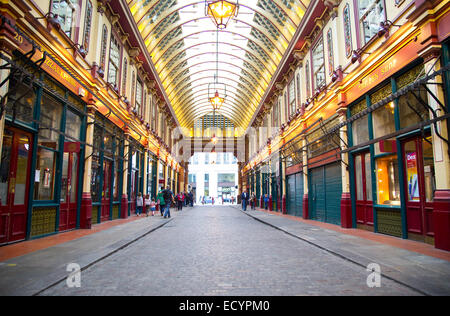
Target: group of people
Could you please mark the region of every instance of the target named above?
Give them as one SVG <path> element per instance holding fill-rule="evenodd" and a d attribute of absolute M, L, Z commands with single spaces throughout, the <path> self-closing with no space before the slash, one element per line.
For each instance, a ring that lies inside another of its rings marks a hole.
<path fill-rule="evenodd" d="M 145 210 L 147 217 L 151 211 L 153 217 L 158 208 L 163 218 L 170 218 L 170 208 L 172 205 L 177 207 L 178 210 L 181 211 L 183 207 L 188 205 L 193 206 L 193 192 L 185 193 L 187 192 L 181 192 L 176 195 L 170 190 L 170 186 L 167 186 L 165 190 L 161 188 L 156 198 L 151 198 L 147 195 L 143 197 L 142 193 L 139 193 L 136 200 L 136 216 L 140 216 L 142 213 L 145 205 Z"/>
<path fill-rule="evenodd" d="M 246 190 L 242 193 L 241 197 L 242 203 L 242 208 L 245 212 L 247 210 L 247 206 L 250 204 L 252 210 L 256 210 L 257 198 L 254 192 L 250 194 L 249 195 L 248 190 Z M 269 196 L 270 195 L 266 194 L 263 196 L 264 208 L 267 209 L 268 209 L 269 200 Z"/>

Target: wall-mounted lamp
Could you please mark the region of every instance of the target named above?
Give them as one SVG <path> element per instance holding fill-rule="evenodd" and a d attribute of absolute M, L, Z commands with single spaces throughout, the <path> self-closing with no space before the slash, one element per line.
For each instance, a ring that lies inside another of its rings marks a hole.
<path fill-rule="evenodd" d="M 353 64 L 360 59 L 362 54 L 366 54 L 369 55 L 369 53 L 364 52 L 363 53 L 361 49 L 357 49 L 359 50 L 353 50 L 352 52 L 351 63 Z"/>
<path fill-rule="evenodd" d="M 393 26 L 402 27 L 399 25 L 395 25 L 389 20 L 387 20 L 383 22 L 380 22 L 380 25 L 377 34 L 380 39 L 383 35 L 384 35 L 388 33 L 390 27 Z"/>

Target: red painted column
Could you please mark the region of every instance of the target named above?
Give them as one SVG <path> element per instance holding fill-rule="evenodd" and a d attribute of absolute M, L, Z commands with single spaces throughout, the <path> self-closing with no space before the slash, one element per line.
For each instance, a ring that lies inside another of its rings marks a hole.
<path fill-rule="evenodd" d="M 268 201 L 269 205 L 268 204 L 269 211 L 271 211 L 273 210 L 273 205 L 272 196 L 271 194 L 269 197 L 269 203 Z"/>
<path fill-rule="evenodd" d="M 450 189 L 448 190 L 436 190 L 434 198 L 433 222 L 435 235 L 435 247 L 439 249 L 450 251 Z"/>
<path fill-rule="evenodd" d="M 121 204 L 121 218 L 126 219 L 128 216 L 128 199 L 126 194 L 124 194 L 122 195 Z"/>
<path fill-rule="evenodd" d="M 259 205 L 260 208 L 264 208 L 264 204 L 263 195 L 261 195 L 260 200 L 260 207 Z"/>
<path fill-rule="evenodd" d="M 283 195 L 282 200 L 282 212 L 283 214 L 287 214 L 286 203 L 286 197 L 287 196 Z"/>
<path fill-rule="evenodd" d="M 341 227 L 346 228 L 352 228 L 352 217 L 351 198 L 350 193 L 343 192 L 342 194 L 341 201 Z"/>
<path fill-rule="evenodd" d="M 308 194 L 304 194 L 303 199 L 303 219 L 308 219 L 309 217 L 308 200 Z"/>
<path fill-rule="evenodd" d="M 91 227 L 92 221 L 91 223 L 92 217 L 92 201 L 90 193 L 89 192 L 87 193 L 83 193 L 82 196 L 80 211 L 80 228 L 83 229 L 90 229 Z"/>

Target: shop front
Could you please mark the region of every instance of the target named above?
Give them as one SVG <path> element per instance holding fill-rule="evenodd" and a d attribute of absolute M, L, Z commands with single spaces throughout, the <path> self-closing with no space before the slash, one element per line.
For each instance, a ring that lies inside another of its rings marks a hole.
<path fill-rule="evenodd" d="M 339 138 L 336 133 L 326 134 L 325 131 L 331 129 L 339 123 L 337 114 L 324 122 L 320 122 L 321 126 L 306 135 L 308 162 L 308 196 L 309 218 L 315 220 L 337 225 L 341 225 L 341 207 L 342 185 L 342 174 L 339 150 Z"/>
<path fill-rule="evenodd" d="M 153 155 L 150 151 L 148 151 L 147 160 L 147 167 L 146 174 L 147 172 L 146 189 L 146 194 L 148 194 L 150 198 L 150 199 L 155 198 L 156 201 L 157 189 L 157 157 Z"/>
<path fill-rule="evenodd" d="M 120 170 L 123 163 L 123 141 L 124 137 L 123 132 L 106 118 L 97 113 L 95 116 L 94 135 L 91 175 L 92 218 L 93 224 L 115 219 L 119 218 L 122 178 Z"/>
<path fill-rule="evenodd" d="M 143 194 L 144 190 L 144 150 L 143 146 L 136 141 L 131 139 L 129 143 L 129 158 L 128 191 L 128 216 L 136 213 L 136 199 L 139 193 Z"/>
<path fill-rule="evenodd" d="M 428 88 L 424 85 L 410 85 L 426 76 L 423 59 L 418 59 L 379 84 L 348 107 L 348 116 L 354 116 L 383 100 L 388 99 L 392 101 L 353 121 L 348 132 L 349 144 L 352 148 L 350 163 L 352 206 L 357 227 L 399 237 L 434 243 L 433 210 L 433 199 L 436 186 L 435 175 L 432 130 L 432 125 L 427 123 L 433 110 L 429 105 Z M 408 86 L 407 92 L 397 97 L 399 91 Z"/>
<path fill-rule="evenodd" d="M 5 125 L 2 143 L 2 155 L 0 165 L 1 174 L 0 185 L 0 244 L 8 243 L 35 237 L 43 236 L 77 228 L 79 224 L 79 217 L 84 154 L 85 103 L 62 85 L 46 74 L 40 73 L 41 80 L 32 81 L 29 77 L 22 81 L 17 81 L 13 75 L 9 82 L 10 89 L 5 112 Z"/>

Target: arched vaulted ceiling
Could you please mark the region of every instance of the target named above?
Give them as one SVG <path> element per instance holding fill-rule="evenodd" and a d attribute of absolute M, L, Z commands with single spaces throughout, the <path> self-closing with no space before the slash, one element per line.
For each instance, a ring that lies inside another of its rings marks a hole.
<path fill-rule="evenodd" d="M 236 127 L 247 128 L 298 26 L 311 0 L 239 0 L 239 15 L 232 19 L 226 29 L 218 31 L 210 18 L 205 16 L 205 1 L 175 0 L 128 0 L 128 5 L 154 64 L 175 114 L 181 127 L 192 128 L 197 119 L 210 113 L 212 109 L 208 101 L 208 85 L 214 82 L 217 72 L 219 82 L 226 85 L 227 97 L 219 113 L 230 120 Z M 224 88 L 218 88 L 219 93 L 224 94 Z"/>

